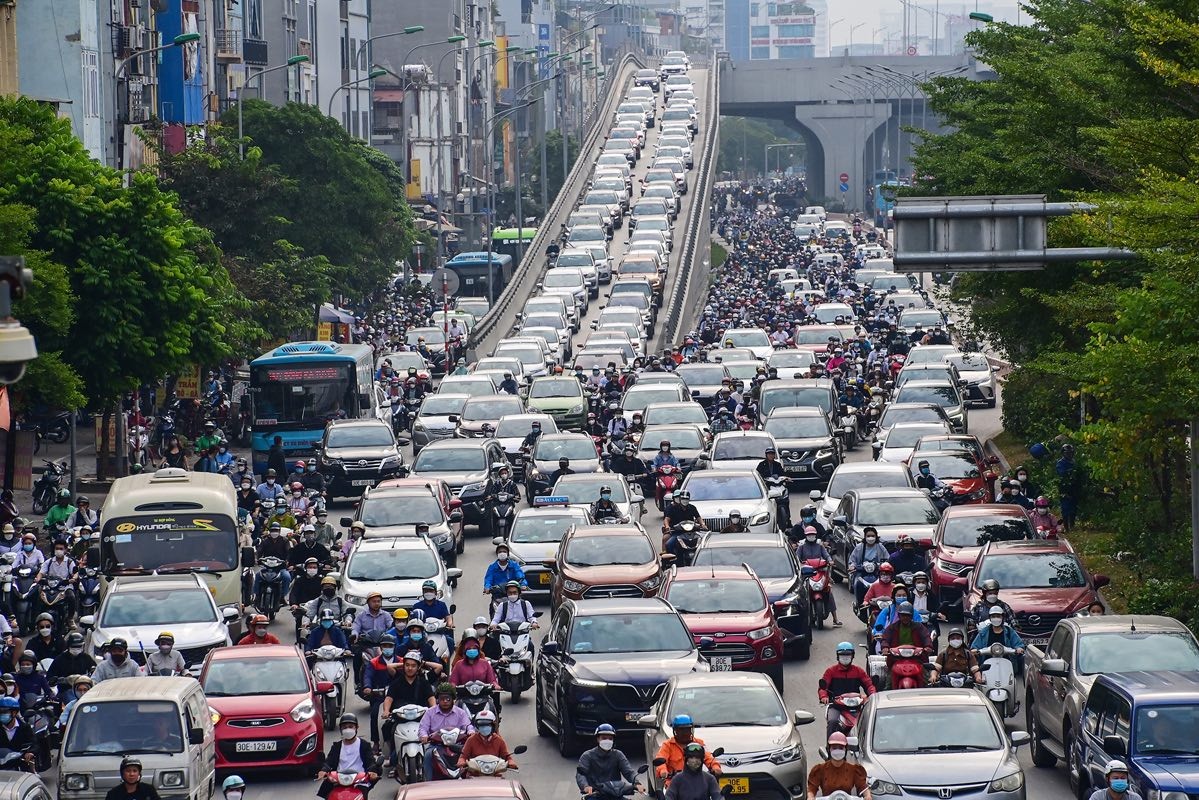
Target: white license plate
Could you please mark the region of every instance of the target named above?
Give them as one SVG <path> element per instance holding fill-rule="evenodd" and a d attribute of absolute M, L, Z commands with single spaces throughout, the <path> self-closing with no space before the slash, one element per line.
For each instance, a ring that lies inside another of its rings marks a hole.
<path fill-rule="evenodd" d="M 278 748 L 275 740 L 267 740 L 265 741 L 240 741 L 235 743 L 235 752 L 265 752 L 274 751 Z"/>
<path fill-rule="evenodd" d="M 732 658 L 728 656 L 717 656 L 709 659 L 712 671 L 732 671 Z"/>
<path fill-rule="evenodd" d="M 358 479 L 350 481 L 352 486 L 365 486 L 369 487 L 374 485 L 374 481 L 370 479 Z"/>
<path fill-rule="evenodd" d="M 636 712 L 626 712 L 625 717 L 626 722 L 636 722 L 643 716 L 648 712 L 638 711 Z"/>
<path fill-rule="evenodd" d="M 805 465 L 797 465 L 793 466 L 789 466 L 784 469 L 789 472 L 794 472 L 800 474 L 805 474 L 809 472 L 809 467 Z"/>

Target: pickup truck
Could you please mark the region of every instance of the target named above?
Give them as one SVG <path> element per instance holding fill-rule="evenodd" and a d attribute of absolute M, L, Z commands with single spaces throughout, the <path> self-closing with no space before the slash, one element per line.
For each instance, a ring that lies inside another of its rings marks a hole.
<path fill-rule="evenodd" d="M 1053 767 L 1058 760 L 1069 761 L 1068 755 L 1074 747 L 1075 730 L 1092 686 L 1100 673 L 1139 670 L 1199 670 L 1199 647 L 1190 631 L 1176 619 L 1160 616 L 1110 615 L 1105 616 L 1069 617 L 1058 621 L 1043 649 L 1030 643 L 1025 652 L 1025 710 L 1033 763 L 1039 767 Z"/>

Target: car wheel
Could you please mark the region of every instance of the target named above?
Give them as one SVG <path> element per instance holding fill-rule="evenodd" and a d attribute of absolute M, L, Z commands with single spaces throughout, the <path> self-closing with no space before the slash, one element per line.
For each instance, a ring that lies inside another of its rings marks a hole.
<path fill-rule="evenodd" d="M 1065 752 L 1068 769 L 1068 782 L 1078 800 L 1086 800 L 1089 795 L 1088 784 L 1089 782 L 1085 773 L 1082 761 L 1072 740 L 1073 737 L 1068 727 L 1063 730 L 1063 748 Z"/>
<path fill-rule="evenodd" d="M 560 702 L 559 709 L 558 729 L 557 742 L 560 753 L 563 757 L 572 758 L 577 757 L 579 753 L 578 741 L 575 735 L 573 722 L 570 718 L 569 706 L 564 702 Z"/>
<path fill-rule="evenodd" d="M 1043 734 L 1040 729 L 1034 704 L 1033 694 L 1030 690 L 1026 695 L 1025 707 L 1026 711 L 1026 726 L 1030 736 L 1030 744 L 1031 758 L 1035 766 L 1042 768 L 1050 768 L 1056 766 L 1057 758 L 1045 748 L 1043 741 Z"/>
<path fill-rule="evenodd" d="M 762 671 L 771 679 L 779 693 L 782 694 L 784 690 L 784 671 L 782 661 L 778 664 L 769 666 Z"/>
<path fill-rule="evenodd" d="M 811 636 L 809 632 L 809 635 L 798 642 L 791 648 L 794 656 L 800 660 L 805 661 L 809 660 L 811 655 Z"/>

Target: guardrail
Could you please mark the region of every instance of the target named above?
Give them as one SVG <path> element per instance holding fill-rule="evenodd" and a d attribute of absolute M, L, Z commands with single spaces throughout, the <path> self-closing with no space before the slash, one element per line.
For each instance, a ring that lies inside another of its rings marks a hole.
<path fill-rule="evenodd" d="M 702 134 L 703 144 L 691 206 L 681 250 L 678 271 L 670 300 L 666 305 L 667 316 L 659 325 L 659 349 L 674 346 L 680 330 L 687 330 L 685 325 L 700 309 L 698 298 L 693 302 L 689 301 L 698 291 L 706 290 L 709 271 L 695 268 L 696 260 L 706 260 L 710 239 L 710 198 L 718 149 L 719 87 L 719 64 L 713 61 L 709 67 L 709 83 Z"/>
<path fill-rule="evenodd" d="M 625 52 L 618 63 L 608 68 L 602 90 L 602 111 L 592 117 L 590 130 L 581 145 L 574 165 L 538 227 L 536 237 L 529 243 L 509 285 L 502 291 L 495 304 L 471 332 L 469 349 L 477 353 L 490 353 L 499 339 L 510 334 L 519 307 L 513 303 L 530 297 L 547 264 L 545 253 L 546 247 L 557 239 L 592 171 L 597 152 L 602 145 L 617 106 L 623 99 L 623 91 L 637 69 L 643 68 L 644 64 L 636 54 Z"/>

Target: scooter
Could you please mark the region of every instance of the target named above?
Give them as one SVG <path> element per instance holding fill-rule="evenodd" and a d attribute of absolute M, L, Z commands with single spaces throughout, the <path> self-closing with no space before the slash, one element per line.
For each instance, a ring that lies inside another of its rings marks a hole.
<path fill-rule="evenodd" d="M 680 479 L 680 469 L 668 464 L 659 468 L 656 472 L 656 503 L 659 510 L 664 512 L 671 499 Z"/>
<path fill-rule="evenodd" d="M 501 689 L 510 693 L 513 702 L 517 702 L 523 692 L 532 687 L 533 681 L 533 662 L 531 650 L 531 635 L 532 625 L 528 622 L 508 622 L 499 624 L 499 639 L 502 655 L 496 670 Z"/>
<path fill-rule="evenodd" d="M 508 767 L 506 759 L 490 755 L 480 755 L 467 761 L 466 770 L 469 775 L 475 777 L 481 776 L 498 777 L 509 769 L 516 769 L 516 767 Z M 527 746 L 519 745 L 512 749 L 512 755 L 519 755 L 527 751 Z"/>
<path fill-rule="evenodd" d="M 792 524 L 790 512 L 790 501 L 787 486 L 788 480 L 785 476 L 775 475 L 766 479 L 768 489 L 772 490 L 780 487 L 783 494 L 776 499 L 777 519 L 778 525 L 783 531 L 791 528 Z"/>
<path fill-rule="evenodd" d="M 260 584 L 259 595 L 254 598 L 254 605 L 260 613 L 265 614 L 272 623 L 283 601 L 282 594 L 282 575 L 287 563 L 281 558 L 274 556 L 265 556 L 258 559 Z"/>
<path fill-rule="evenodd" d="M 831 705 L 840 713 L 833 725 L 837 726 L 828 731 L 828 733 L 839 731 L 848 735 L 856 724 L 860 708 L 864 701 L 862 695 L 856 692 L 843 694 L 832 698 Z"/>
<path fill-rule="evenodd" d="M 929 666 L 927 659 L 924 655 L 922 649 L 912 646 L 900 646 L 891 650 L 890 680 L 889 689 L 911 689 L 923 687 L 926 683 L 924 673 Z"/>
<path fill-rule="evenodd" d="M 689 520 L 673 525 L 670 531 L 676 541 L 671 552 L 675 557 L 673 566 L 682 567 L 688 567 L 692 565 L 695 553 L 698 547 L 700 536 L 695 522 Z"/>
<path fill-rule="evenodd" d="M 1019 708 L 1020 704 L 1015 695 L 1015 671 L 1009 657 L 1016 655 L 1016 650 L 1005 646 L 1001 643 L 997 642 L 982 650 L 976 651 L 980 658 L 985 657 L 980 666 L 985 675 L 985 683 L 980 687 L 995 706 L 997 711 L 1006 719 L 1014 718 Z"/>
<path fill-rule="evenodd" d="M 622 798 L 632 796 L 635 792 L 635 787 L 633 783 L 628 783 L 622 779 L 615 781 L 605 781 L 592 786 L 593 791 L 592 795 L 582 795 L 580 800 L 622 800 Z M 645 775 L 648 771 L 650 765 L 642 765 L 636 771 L 637 775 Z"/>
<path fill-rule="evenodd" d="M 429 738 L 429 744 L 432 748 L 432 780 L 451 780 L 460 778 L 463 770 L 457 766 L 458 759 L 461 754 L 464 743 L 458 743 L 466 738 L 458 728 L 436 730 Z"/>
<path fill-rule="evenodd" d="M 447 632 L 452 635 L 453 629 L 445 624 L 444 620 L 432 617 L 424 619 L 428 640 L 437 656 L 447 667 L 451 653 L 451 649 L 446 637 Z"/>
<path fill-rule="evenodd" d="M 13 609 L 21 631 L 26 634 L 34 629 L 34 621 L 36 614 L 36 592 L 38 588 L 38 568 L 31 565 L 24 565 L 17 568 L 14 573 L 13 588 Z"/>
<path fill-rule="evenodd" d="M 838 432 L 846 450 L 853 450 L 857 445 L 859 438 L 858 422 L 859 418 L 859 410 L 855 407 L 840 405 L 838 415 Z"/>
<path fill-rule="evenodd" d="M 878 564 L 874 561 L 863 561 L 860 570 L 855 573 L 852 589 L 856 602 L 860 604 L 869 590 L 869 587 L 877 581 L 878 577 Z"/>
<path fill-rule="evenodd" d="M 332 772 L 327 774 L 327 780 L 334 785 L 327 797 L 327 800 L 363 800 L 371 785 L 365 773 L 337 772 Z"/>
<path fill-rule="evenodd" d="M 811 617 L 812 625 L 819 629 L 823 629 L 830 612 L 828 606 L 831 579 L 829 562 L 822 558 L 804 560 L 801 570 L 810 599 Z"/>
<path fill-rule="evenodd" d="M 348 672 L 345 660 L 352 656 L 352 652 L 333 645 L 323 645 L 314 652 L 315 660 L 311 669 L 314 681 L 333 683 L 333 689 L 323 695 L 323 714 L 326 730 L 334 730 L 341 715 L 345 708 L 345 699 Z"/>
<path fill-rule="evenodd" d="M 393 758 L 396 778 L 402 785 L 424 781 L 424 770 L 423 747 L 420 741 L 419 730 L 421 720 L 427 710 L 425 706 L 409 704 L 390 711 L 394 726 L 392 735 L 393 747 Z"/>
<path fill-rule="evenodd" d="M 54 618 L 54 624 L 55 630 L 63 631 L 69 628 L 72 614 L 70 610 L 71 588 L 70 583 L 56 576 L 50 575 L 40 581 L 38 592 L 38 613 L 50 613 Z"/>
<path fill-rule="evenodd" d="M 515 506 L 516 496 L 507 492 L 497 492 L 492 498 L 489 504 L 491 508 L 492 532 L 493 537 L 498 537 L 506 539 L 515 515 Z"/>
<path fill-rule="evenodd" d="M 974 682 L 970 675 L 960 672 L 954 672 L 940 676 L 939 683 L 943 686 L 951 688 L 962 688 L 973 685 Z"/>
<path fill-rule="evenodd" d="M 148 462 L 148 447 L 150 439 L 147 428 L 139 425 L 133 427 L 130 431 L 128 437 L 129 459 L 131 464 L 137 464 L 145 467 Z"/>
<path fill-rule="evenodd" d="M 456 687 L 457 691 L 457 697 L 456 704 L 465 710 L 473 720 L 479 712 L 485 709 L 496 712 L 494 701 L 491 696 L 492 686 L 482 681 L 475 680 Z"/>
<path fill-rule="evenodd" d="M 45 514 L 55 503 L 68 469 L 65 462 L 44 460 L 45 468 L 33 487 L 32 494 L 33 498 L 32 509 L 34 514 Z"/>

